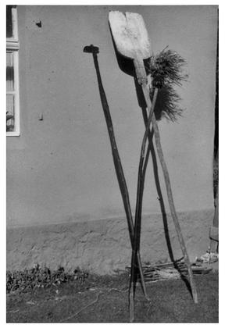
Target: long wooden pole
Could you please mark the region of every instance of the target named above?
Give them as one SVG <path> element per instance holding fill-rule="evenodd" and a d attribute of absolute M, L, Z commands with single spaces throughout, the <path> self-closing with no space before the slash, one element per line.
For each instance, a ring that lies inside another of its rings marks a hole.
<path fill-rule="evenodd" d="M 145 174 L 145 162 L 146 156 L 145 152 L 146 148 L 146 144 L 149 133 L 150 125 L 152 120 L 154 109 L 156 102 L 158 91 L 158 89 L 155 89 L 153 100 L 147 122 L 145 132 L 143 137 L 140 156 L 138 174 L 137 192 L 136 199 L 135 223 L 134 230 L 134 246 L 132 250 L 131 268 L 130 287 L 130 321 L 133 322 L 134 318 L 134 300 L 136 283 L 136 279 L 137 271 L 136 273 L 137 261 L 137 255 L 140 251 L 141 224 L 142 214 L 142 205 L 144 188 Z"/>
<path fill-rule="evenodd" d="M 134 226 L 131 209 L 128 190 L 120 158 L 118 150 L 114 133 L 113 125 L 109 108 L 102 82 L 100 72 L 97 55 L 99 51 L 98 47 L 91 45 L 84 48 L 84 52 L 91 53 L 93 54 L 94 63 L 96 71 L 99 88 L 100 96 L 105 117 L 108 131 L 110 140 L 113 158 L 115 168 L 120 189 L 123 201 L 125 211 L 127 219 L 129 233 L 131 245 L 133 250 L 134 240 Z M 144 278 L 141 261 L 140 252 L 138 252 L 137 257 L 138 268 L 139 268 L 142 286 L 145 297 L 148 299 Z"/>
<path fill-rule="evenodd" d="M 155 137 L 155 141 L 157 152 L 162 169 L 164 177 L 166 188 L 169 205 L 172 218 L 174 223 L 178 238 L 184 258 L 188 271 L 192 293 L 193 299 L 195 303 L 198 303 L 198 299 L 197 292 L 190 261 L 181 230 L 179 222 L 174 203 L 169 173 L 164 157 L 162 148 L 161 144 L 160 135 L 157 122 L 155 116 L 154 111 L 151 120 Z M 144 96 L 148 109 L 151 114 L 149 103 L 149 99 L 150 97 L 147 88 L 142 88 Z M 149 119 L 145 118 L 144 121 L 147 128 L 149 124 Z M 152 142 L 150 130 L 148 131 L 149 143 Z M 157 90 L 157 88 L 154 89 Z"/>
<path fill-rule="evenodd" d="M 152 121 L 155 137 L 155 142 L 158 155 L 159 159 L 162 169 L 164 177 L 167 192 L 168 200 L 172 218 L 174 223 L 178 238 L 187 268 L 188 270 L 193 299 L 195 303 L 198 303 L 198 299 L 197 292 L 190 261 L 189 257 L 181 230 L 179 222 L 174 203 L 171 185 L 168 169 L 165 161 L 163 153 L 160 139 L 160 135 L 157 122 L 154 114 L 153 113 Z"/>

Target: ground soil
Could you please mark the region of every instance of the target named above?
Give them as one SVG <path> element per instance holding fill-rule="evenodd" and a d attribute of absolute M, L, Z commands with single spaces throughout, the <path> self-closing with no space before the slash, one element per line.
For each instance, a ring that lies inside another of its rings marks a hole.
<path fill-rule="evenodd" d="M 83 282 L 66 283 L 62 285 L 50 287 L 46 289 L 40 289 L 25 293 L 11 293 L 7 295 L 7 310 L 6 319 L 7 323 L 119 323 L 129 323 L 128 293 L 128 285 L 129 281 L 128 274 L 123 273 L 114 277 L 108 276 L 101 277 L 97 276 L 91 276 Z M 218 273 L 210 273 L 206 274 L 196 275 L 195 274 L 199 303 L 195 305 L 185 282 L 181 279 L 170 279 L 162 281 L 147 283 L 147 290 L 150 301 L 146 300 L 139 285 L 137 287 L 135 299 L 135 322 L 144 323 L 218 323 Z"/>

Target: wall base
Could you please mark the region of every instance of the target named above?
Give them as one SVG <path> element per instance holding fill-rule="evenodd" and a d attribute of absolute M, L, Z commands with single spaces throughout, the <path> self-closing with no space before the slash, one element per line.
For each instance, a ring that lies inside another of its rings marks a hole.
<path fill-rule="evenodd" d="M 32 267 L 36 264 L 45 265 L 51 269 L 55 269 L 60 265 L 64 267 L 68 271 L 72 270 L 78 266 L 83 270 L 99 274 L 111 274 L 118 270 L 124 270 L 126 266 L 130 266 L 131 253 L 131 249 L 126 219 L 121 219 L 116 218 L 95 221 L 27 227 L 7 228 L 7 270 L 21 270 Z M 162 215 L 159 214 L 143 215 L 141 247 L 141 255 L 143 263 L 147 262 L 154 263 L 160 260 L 171 260 L 171 254 L 176 259 L 180 258 L 182 254 L 172 219 L 167 214 L 168 233 L 165 233 L 166 229 L 163 223 Z M 199 211 L 178 213 L 181 227 L 190 258 L 193 261 L 195 257 L 204 254 L 209 245 L 209 229 L 212 223 L 214 213 L 213 209 Z"/>

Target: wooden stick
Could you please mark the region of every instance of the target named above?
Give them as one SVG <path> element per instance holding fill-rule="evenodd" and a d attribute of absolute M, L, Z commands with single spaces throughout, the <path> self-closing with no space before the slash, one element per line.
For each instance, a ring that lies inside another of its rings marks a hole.
<path fill-rule="evenodd" d="M 181 230 L 174 203 L 172 191 L 169 174 L 166 163 L 165 161 L 161 144 L 159 131 L 157 121 L 153 112 L 152 119 L 152 123 L 153 129 L 155 136 L 155 141 L 158 155 L 162 169 L 166 186 L 167 193 L 171 214 L 174 223 L 178 238 L 184 258 L 188 271 L 193 299 L 195 303 L 198 303 L 198 299 L 197 292 L 193 276 L 191 265 L 185 244 Z M 146 89 L 143 90 L 145 100 L 149 110 L 149 94 L 146 93 Z M 149 129 L 148 134 L 149 142 L 151 142 L 151 134 Z M 144 120 L 146 127 L 149 123 L 147 119 Z"/>
<path fill-rule="evenodd" d="M 123 201 L 125 211 L 127 219 L 129 234 L 132 248 L 133 250 L 134 232 L 134 226 L 131 209 L 128 190 L 120 158 L 118 150 L 114 133 L 113 125 L 108 104 L 101 78 L 97 55 L 99 51 L 98 47 L 91 45 L 84 48 L 84 52 L 91 53 L 93 54 L 94 63 L 96 71 L 98 81 L 100 96 L 105 117 L 107 125 L 111 146 L 114 163 L 115 168 L 120 189 Z M 138 251 L 137 257 L 137 261 L 140 273 L 142 287 L 145 296 L 148 300 L 147 292 L 145 284 L 141 261 L 140 253 Z"/>
<path fill-rule="evenodd" d="M 141 224 L 142 212 L 142 205 L 144 188 L 145 172 L 144 168 L 145 166 L 144 164 L 146 156 L 145 157 L 146 144 L 149 132 L 150 125 L 152 120 L 154 109 L 158 93 L 158 89 L 155 89 L 153 101 L 148 118 L 145 131 L 142 142 L 138 173 L 137 193 L 136 198 L 135 226 L 134 227 L 134 246 L 132 252 L 131 266 L 130 289 L 130 300 L 131 304 L 130 309 L 130 319 L 132 323 L 134 319 L 134 301 L 136 282 L 137 274 L 136 270 L 137 266 L 137 255 L 140 251 Z"/>
<path fill-rule="evenodd" d="M 155 137 L 155 142 L 158 155 L 162 169 L 164 177 L 167 193 L 170 208 L 171 214 L 176 230 L 181 248 L 184 258 L 185 263 L 186 263 L 189 275 L 192 292 L 193 299 L 195 303 L 198 303 L 197 291 L 196 288 L 191 267 L 191 265 L 185 244 L 181 230 L 179 222 L 175 208 L 172 191 L 169 174 L 166 163 L 164 157 L 161 144 L 159 131 L 157 122 L 154 114 L 153 113 L 152 121 Z"/>

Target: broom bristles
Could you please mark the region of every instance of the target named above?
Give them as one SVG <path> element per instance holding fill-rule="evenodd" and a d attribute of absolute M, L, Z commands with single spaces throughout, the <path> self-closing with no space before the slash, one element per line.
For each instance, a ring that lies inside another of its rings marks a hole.
<path fill-rule="evenodd" d="M 159 90 L 158 98 L 156 103 L 155 112 L 156 119 L 159 120 L 163 118 L 175 122 L 182 114 L 183 110 L 179 106 L 179 102 L 181 99 L 175 90 L 173 85 L 181 86 L 183 81 L 187 81 L 188 75 L 183 72 L 183 68 L 186 63 L 184 59 L 176 52 L 170 49 L 166 50 L 168 46 L 159 53 L 159 54 L 151 56 L 148 64 L 147 71 L 151 75 L 152 79 L 152 85 L 153 89 L 149 91 L 151 99 L 154 92 L 154 88 L 158 88 Z"/>

